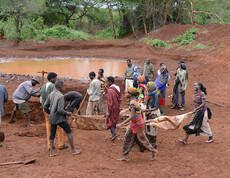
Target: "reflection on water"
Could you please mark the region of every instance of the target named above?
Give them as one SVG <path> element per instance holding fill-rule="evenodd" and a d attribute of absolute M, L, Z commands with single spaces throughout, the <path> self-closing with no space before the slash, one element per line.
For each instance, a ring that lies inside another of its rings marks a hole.
<path fill-rule="evenodd" d="M 26 60 L 22 59 L 24 60 L 13 60 L 6 62 L 0 63 L 0 72 L 5 73 L 15 73 L 23 75 L 41 75 L 36 72 L 46 71 L 49 72 L 55 72 L 60 76 L 77 78 L 82 77 L 88 77 L 89 72 L 94 71 L 97 75 L 98 69 L 103 68 L 105 72 L 105 76 L 123 76 L 126 67 L 126 63 L 124 61 L 112 60 L 78 59 L 45 60 Z"/>

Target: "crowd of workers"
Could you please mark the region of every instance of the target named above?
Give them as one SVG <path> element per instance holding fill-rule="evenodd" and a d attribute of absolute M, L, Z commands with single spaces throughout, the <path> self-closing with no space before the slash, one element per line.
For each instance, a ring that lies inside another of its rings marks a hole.
<path fill-rule="evenodd" d="M 125 161 L 129 160 L 128 154 L 135 141 L 139 146 L 141 152 L 148 150 L 152 152 L 153 161 L 157 155 L 156 144 L 158 128 L 145 124 L 145 121 L 164 115 L 164 111 L 166 95 L 166 89 L 169 85 L 170 77 L 168 69 L 164 63 L 161 63 L 156 78 L 153 65 L 148 58 L 144 64 L 142 76 L 138 71 L 138 67 L 133 65 L 131 60 L 128 58 L 123 82 L 125 83 L 125 96 L 130 99 L 129 107 L 130 115 L 126 120 L 118 124 L 120 109 L 120 105 L 123 97 L 121 88 L 115 84 L 115 78 L 111 76 L 107 78 L 105 78 L 103 69 L 99 69 L 97 78 L 95 72 L 90 72 L 89 77 L 91 81 L 87 93 L 89 97 L 86 111 L 86 115 L 92 115 L 105 114 L 107 122 L 107 128 L 110 129 L 111 134 L 110 138 L 112 142 L 118 136 L 115 130 L 125 124 L 130 122 L 125 135 L 123 151 L 123 157 L 117 160 Z M 19 109 L 27 117 L 27 126 L 32 126 L 29 114 L 29 109 L 27 102 L 31 96 L 40 97 L 40 101 L 43 107 L 46 125 L 48 149 L 50 149 L 50 157 L 58 155 L 54 151 L 54 139 L 57 131 L 58 143 L 59 149 L 64 149 L 69 147 L 64 142 L 64 133 L 65 131 L 71 145 L 72 155 L 79 154 L 80 150 L 75 149 L 73 138 L 72 131 L 66 117 L 71 115 L 79 111 L 80 104 L 84 98 L 81 93 L 74 91 L 64 94 L 64 85 L 63 81 L 57 79 L 57 73 L 51 72 L 47 76 L 48 82 L 40 88 L 36 89 L 34 87 L 41 82 L 41 77 L 35 76 L 32 80 L 21 83 L 13 94 L 13 101 L 15 104 L 9 123 L 15 123 L 14 116 Z M 184 144 L 187 144 L 187 140 L 190 134 L 202 135 L 209 136 L 207 143 L 210 143 L 214 141 L 210 127 L 208 123 L 208 118 L 211 118 L 211 111 L 205 104 L 207 91 L 203 84 L 199 82 L 193 86 L 196 92 L 194 102 L 195 108 L 191 123 L 185 126 L 186 138 L 178 140 Z M 185 91 L 187 87 L 188 74 L 184 60 L 179 60 L 177 68 L 175 72 L 175 80 L 172 95 L 172 109 L 176 109 L 185 110 Z M 4 115 L 3 105 L 8 99 L 7 91 L 4 85 L 0 85 L 0 116 Z M 103 102 L 106 95 L 107 107 L 106 113 L 103 108 Z M 67 101 L 71 103 L 66 106 Z M 0 126 L 1 124 L 1 116 L 0 118 Z"/>

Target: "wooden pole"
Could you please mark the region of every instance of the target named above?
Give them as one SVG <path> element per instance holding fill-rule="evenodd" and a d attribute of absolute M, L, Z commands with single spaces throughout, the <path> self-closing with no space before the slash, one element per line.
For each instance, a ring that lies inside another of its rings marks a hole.
<path fill-rule="evenodd" d="M 48 74 L 48 72 L 44 71 L 40 71 L 42 72 L 36 72 L 38 73 L 42 73 L 42 77 L 41 84 L 43 87 L 44 79 L 44 74 Z"/>
<path fill-rule="evenodd" d="M 217 103 L 213 102 L 207 100 L 206 102 L 217 105 L 218 106 L 222 107 L 227 108 L 227 106 Z"/>
<path fill-rule="evenodd" d="M 77 116 L 85 100 L 88 93 L 86 91 L 86 93 L 80 105 L 78 110 L 77 110 L 76 114 Z"/>

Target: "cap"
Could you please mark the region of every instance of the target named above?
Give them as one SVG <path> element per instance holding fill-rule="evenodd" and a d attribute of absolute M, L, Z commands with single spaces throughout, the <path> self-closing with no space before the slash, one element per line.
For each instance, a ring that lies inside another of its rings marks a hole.
<path fill-rule="evenodd" d="M 41 81 L 41 77 L 37 76 L 33 76 L 32 80 L 33 80 L 39 83 L 39 85 Z"/>

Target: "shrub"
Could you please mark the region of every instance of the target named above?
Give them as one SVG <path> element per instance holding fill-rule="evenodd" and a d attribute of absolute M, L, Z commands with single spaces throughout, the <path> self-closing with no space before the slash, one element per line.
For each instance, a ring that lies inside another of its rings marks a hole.
<path fill-rule="evenodd" d="M 183 35 L 182 37 L 181 35 L 177 37 L 178 38 L 172 40 L 172 42 L 176 43 L 181 42 L 181 45 L 185 46 L 191 42 L 195 40 L 196 36 L 195 35 L 198 31 L 198 29 L 195 29 L 191 28 L 193 29 L 188 29 Z"/>
<path fill-rule="evenodd" d="M 182 37 L 180 34 L 177 38 L 172 40 L 173 43 L 177 43 L 181 42 L 183 37 Z"/>
<path fill-rule="evenodd" d="M 167 45 L 165 42 L 159 39 L 150 40 L 146 38 L 142 40 L 144 40 L 144 41 L 153 46 L 158 48 L 162 47 L 166 47 Z"/>
<path fill-rule="evenodd" d="M 37 36 L 37 31 L 33 26 L 25 25 L 27 26 L 23 26 L 22 31 L 22 39 L 25 39 L 23 40 L 27 39 L 31 39 Z"/>
<path fill-rule="evenodd" d="M 204 49 L 209 48 L 205 45 L 201 44 L 196 44 L 198 45 L 193 46 L 193 48 L 198 49 Z"/>
<path fill-rule="evenodd" d="M 8 19 L 8 20 L 5 24 L 4 28 L 4 32 L 5 36 L 4 37 L 9 40 L 12 41 L 21 39 L 21 35 L 17 32 L 16 27 L 13 22 L 12 19 Z"/>
<path fill-rule="evenodd" d="M 45 25 L 44 27 L 44 21 L 43 17 L 39 17 L 35 20 L 36 19 L 33 19 L 31 25 L 32 23 L 32 26 L 38 30 L 40 30 L 44 29 Z"/>
<path fill-rule="evenodd" d="M 45 35 L 50 37 L 59 38 L 64 38 L 71 39 L 75 38 L 74 34 L 72 34 L 70 30 L 67 27 L 63 26 L 55 25 L 57 26 L 54 26 L 50 28 L 45 29 L 44 32 Z"/>

